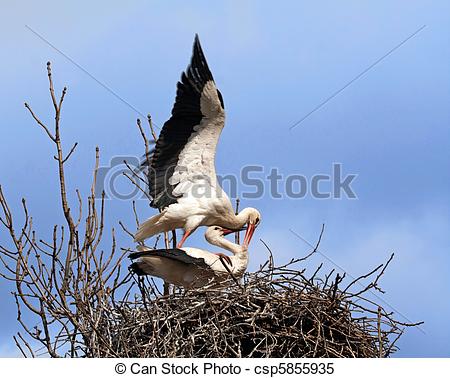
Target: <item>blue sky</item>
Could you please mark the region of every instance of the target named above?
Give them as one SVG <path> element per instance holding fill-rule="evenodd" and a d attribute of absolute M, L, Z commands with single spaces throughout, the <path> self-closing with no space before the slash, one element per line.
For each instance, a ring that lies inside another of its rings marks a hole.
<path fill-rule="evenodd" d="M 256 206 L 264 215 L 251 252 L 251 270 L 267 257 L 259 237 L 271 246 L 278 262 L 307 253 L 311 249 L 288 229 L 292 229 L 313 244 L 323 222 L 327 225 L 320 251 L 352 275 L 364 274 L 396 252 L 395 258 L 381 283 L 387 293 L 382 297 L 403 318 L 426 321 L 421 330 L 409 329 L 399 343 L 399 356 L 450 356 L 450 331 L 447 324 L 450 313 L 449 197 L 450 187 L 450 109 L 450 43 L 449 2 L 439 1 L 362 2 L 356 1 L 284 1 L 275 5 L 254 1 L 207 2 L 203 1 L 137 1 L 127 4 L 115 1 L 61 3 L 56 1 L 26 2 L 2 2 L 0 36 L 3 58 L 0 62 L 0 180 L 14 210 L 18 211 L 21 197 L 26 197 L 36 225 L 43 236 L 49 235 L 53 223 L 62 221 L 57 196 L 56 167 L 52 157 L 52 146 L 24 109 L 23 102 L 28 101 L 42 118 L 51 121 L 45 62 L 52 61 L 57 89 L 67 84 L 69 90 L 62 118 L 65 147 L 78 140 L 79 146 L 69 165 L 69 189 L 89 190 L 95 145 L 101 148 L 102 164 L 106 166 L 113 156 L 141 156 L 143 149 L 135 126 L 136 110 L 144 114 L 151 113 L 156 124 L 162 125 L 170 113 L 178 77 L 189 61 L 194 34 L 198 32 L 212 71 L 225 100 L 227 120 L 217 155 L 217 172 L 236 175 L 245 164 L 262 165 L 266 174 L 274 167 L 284 174 L 331 174 L 333 163 L 341 163 L 344 172 L 358 175 L 352 186 L 358 199 L 272 199 L 267 191 L 261 199 L 243 201 L 243 206 Z M 1 319 L 0 355 L 14 354 L 10 338 L 18 329 L 10 286 L 2 282 L 0 290 L 4 298 Z M 423 26 L 427 26 L 293 129 L 289 127 Z M 108 223 L 116 227 L 119 219 L 132 225 L 130 202 L 111 199 L 108 204 Z M 89 76 L 33 34 L 25 25 L 36 31 L 124 99 L 132 108 L 112 95 Z M 201 231 L 189 240 L 190 245 L 205 246 Z M 142 219 L 153 214 L 142 200 L 138 205 Z M 324 260 L 319 254 L 308 263 L 311 269 Z M 120 234 L 120 246 L 131 246 L 130 239 Z"/>

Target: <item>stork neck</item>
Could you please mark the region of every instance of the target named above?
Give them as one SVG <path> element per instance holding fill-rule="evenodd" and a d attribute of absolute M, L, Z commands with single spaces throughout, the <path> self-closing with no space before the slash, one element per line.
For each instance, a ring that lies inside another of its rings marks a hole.
<path fill-rule="evenodd" d="M 238 244 L 232 242 L 223 237 L 221 237 L 214 240 L 209 241 L 216 246 L 227 250 L 231 252 L 236 256 L 241 256 L 245 255 L 245 251 L 243 247 Z"/>
<path fill-rule="evenodd" d="M 238 229 L 242 227 L 248 223 L 249 216 L 248 211 L 247 209 L 244 209 L 241 211 L 236 215 L 232 214 L 227 217 L 227 221 L 228 225 L 225 225 L 228 227 L 232 229 Z"/>

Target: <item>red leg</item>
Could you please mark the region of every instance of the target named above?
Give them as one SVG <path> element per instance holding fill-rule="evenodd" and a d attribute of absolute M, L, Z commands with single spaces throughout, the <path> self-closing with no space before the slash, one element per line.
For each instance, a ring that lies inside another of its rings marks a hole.
<path fill-rule="evenodd" d="M 233 266 L 232 261 L 229 256 L 226 255 L 222 253 L 215 253 L 215 255 L 219 256 L 219 258 L 224 260 L 226 260 L 224 261 L 228 263 L 228 265 Z"/>
<path fill-rule="evenodd" d="M 178 244 L 177 243 L 177 247 L 178 249 L 182 248 L 182 246 L 188 237 L 191 233 L 191 231 L 185 231 L 185 232 L 182 238 Z"/>

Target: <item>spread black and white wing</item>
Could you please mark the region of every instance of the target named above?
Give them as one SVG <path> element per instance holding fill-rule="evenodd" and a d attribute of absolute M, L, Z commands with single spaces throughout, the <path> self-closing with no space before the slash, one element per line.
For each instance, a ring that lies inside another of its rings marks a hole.
<path fill-rule="evenodd" d="M 215 159 L 216 146 L 225 122 L 224 106 L 222 97 L 216 86 L 208 66 L 197 35 L 196 35 L 193 47 L 193 53 L 190 64 L 178 83 L 175 103 L 172 110 L 172 116 L 163 126 L 153 152 L 149 160 L 150 165 L 147 172 L 149 184 L 149 192 L 152 199 L 151 206 L 155 208 L 162 209 L 177 201 L 177 199 L 189 192 L 193 185 L 200 181 L 205 184 L 216 186 Z"/>

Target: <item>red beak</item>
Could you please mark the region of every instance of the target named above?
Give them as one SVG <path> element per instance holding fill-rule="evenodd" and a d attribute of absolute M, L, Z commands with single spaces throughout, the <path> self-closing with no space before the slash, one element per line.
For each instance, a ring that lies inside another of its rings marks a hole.
<path fill-rule="evenodd" d="M 244 238 L 243 245 L 244 248 L 248 248 L 248 246 L 253 236 L 255 229 L 256 229 L 255 224 L 249 223 L 248 228 L 247 226 L 247 231 Z"/>

